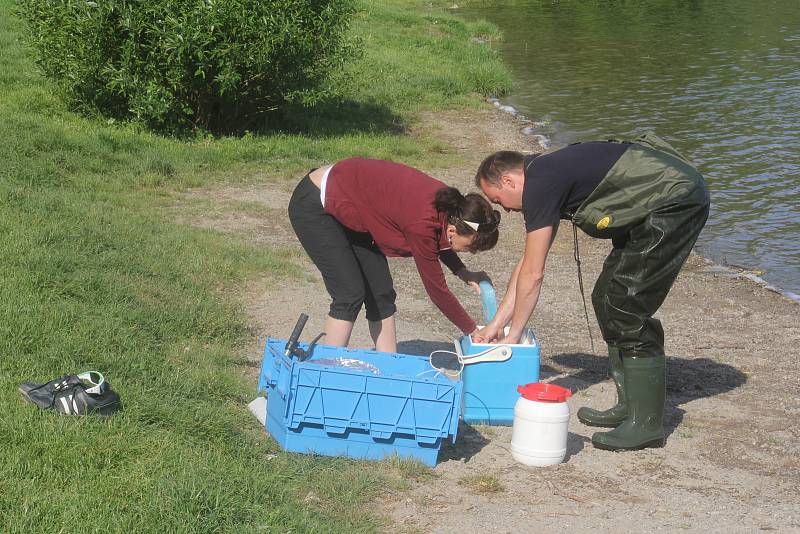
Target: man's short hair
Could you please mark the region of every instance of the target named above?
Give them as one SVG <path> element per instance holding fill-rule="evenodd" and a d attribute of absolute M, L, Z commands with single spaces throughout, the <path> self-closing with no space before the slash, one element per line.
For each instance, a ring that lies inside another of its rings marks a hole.
<path fill-rule="evenodd" d="M 498 151 L 485 158 L 479 167 L 475 177 L 475 182 L 476 186 L 480 187 L 482 179 L 492 185 L 499 186 L 501 177 L 511 171 L 522 169 L 524 162 L 524 154 L 514 151 Z"/>

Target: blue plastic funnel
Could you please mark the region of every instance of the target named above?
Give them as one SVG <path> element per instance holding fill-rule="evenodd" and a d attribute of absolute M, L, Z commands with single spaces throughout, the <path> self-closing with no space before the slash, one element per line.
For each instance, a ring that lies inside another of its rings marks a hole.
<path fill-rule="evenodd" d="M 488 324 L 493 319 L 497 311 L 496 294 L 494 288 L 490 282 L 486 281 L 482 281 L 479 283 L 480 293 L 485 323 Z"/>

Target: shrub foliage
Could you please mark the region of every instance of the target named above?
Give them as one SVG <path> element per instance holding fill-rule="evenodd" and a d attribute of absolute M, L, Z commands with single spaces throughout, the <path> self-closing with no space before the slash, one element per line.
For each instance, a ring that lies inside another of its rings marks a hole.
<path fill-rule="evenodd" d="M 73 104 L 87 110 L 96 110 L 108 117 L 139 120 L 154 129 L 176 131 L 189 127 L 218 132 L 239 130 L 268 122 L 288 101 L 313 99 L 320 94 L 320 81 L 356 51 L 355 41 L 348 37 L 347 27 L 354 9 L 353 0 L 18 0 L 19 11 L 28 24 L 30 41 L 37 53 L 37 60 L 46 75 L 55 80 Z"/>

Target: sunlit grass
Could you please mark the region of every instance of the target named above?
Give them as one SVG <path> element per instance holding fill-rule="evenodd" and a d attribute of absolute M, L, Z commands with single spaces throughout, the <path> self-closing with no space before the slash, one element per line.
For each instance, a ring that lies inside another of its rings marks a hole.
<path fill-rule="evenodd" d="M 68 110 L 38 73 L 28 50 L 20 44 L 21 24 L 12 14 L 12 0 L 0 0 L 0 243 L 0 437 L 0 532 L 116 531 L 280 531 L 372 531 L 380 525 L 365 504 L 382 489 L 381 464 L 283 454 L 246 411 L 255 386 L 242 380 L 240 351 L 247 334 L 236 289 L 255 277 L 289 281 L 302 274 L 286 250 L 259 246 L 228 235 L 179 224 L 168 218 L 176 193 L 190 188 L 297 177 L 309 167 L 357 154 L 431 167 L 453 157 L 435 139 L 403 135 L 417 110 L 480 106 L 481 93 L 502 89 L 509 76 L 487 47 L 472 40 L 492 28 L 466 24 L 421 2 L 368 2 L 352 28 L 365 38 L 365 57 L 342 72 L 340 95 L 347 102 L 342 109 L 303 110 L 283 131 L 232 138 L 170 139 L 146 132 L 132 124 L 111 124 L 99 118 L 82 117 Z M 102 371 L 122 397 L 124 410 L 108 420 L 70 418 L 37 411 L 15 392 L 21 381 L 41 381 L 89 369 Z M 426 471 L 402 461 L 395 466 L 401 476 L 420 478 Z"/>

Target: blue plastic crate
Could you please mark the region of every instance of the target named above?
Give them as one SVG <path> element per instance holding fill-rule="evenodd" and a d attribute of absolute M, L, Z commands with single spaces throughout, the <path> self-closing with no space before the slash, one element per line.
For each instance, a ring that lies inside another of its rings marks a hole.
<path fill-rule="evenodd" d="M 523 337 L 528 339 L 528 343 L 508 345 L 512 350 L 511 358 L 503 362 L 483 362 L 466 365 L 462 374 L 464 391 L 462 417 L 466 423 L 497 425 L 510 425 L 513 421 L 514 406 L 519 396 L 517 389 L 518 385 L 539 381 L 540 359 L 540 347 L 532 332 L 528 329 Z M 473 343 L 470 336 L 463 336 L 458 342 L 464 355 L 477 354 L 495 346 L 490 344 Z"/>
<path fill-rule="evenodd" d="M 368 459 L 381 459 L 393 455 L 415 458 L 431 466 L 435 465 L 442 442 L 449 437 L 455 442 L 457 432 L 463 383 L 436 374 L 425 357 L 316 345 L 312 357 L 302 362 L 284 355 L 286 340 L 269 338 L 266 343 L 258 390 L 267 394 L 267 430 L 286 451 Z M 339 359 L 356 360 L 357 368 L 338 365 Z M 299 344 L 302 349 L 307 350 L 307 345 Z"/>

